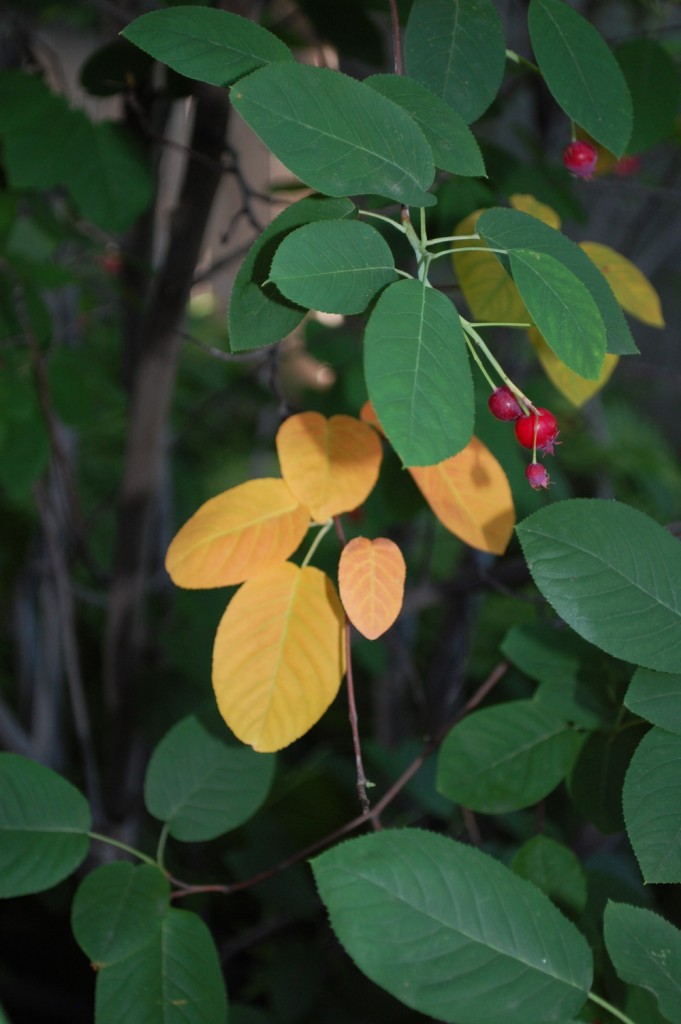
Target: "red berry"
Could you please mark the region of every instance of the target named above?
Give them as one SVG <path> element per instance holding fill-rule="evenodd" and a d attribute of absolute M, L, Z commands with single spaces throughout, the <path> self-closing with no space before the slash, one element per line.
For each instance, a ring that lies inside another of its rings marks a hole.
<path fill-rule="evenodd" d="M 613 169 L 613 173 L 620 177 L 626 177 L 635 175 L 639 172 L 641 164 L 640 156 L 634 155 L 628 155 L 623 157 L 614 164 Z"/>
<path fill-rule="evenodd" d="M 516 420 L 515 425 L 515 434 L 518 441 L 524 448 L 535 449 L 535 429 L 536 427 L 536 448 L 544 453 L 553 454 L 553 447 L 558 435 L 557 421 L 551 412 L 542 408 L 538 408 L 538 415 L 531 413 Z"/>
<path fill-rule="evenodd" d="M 515 420 L 523 415 L 523 411 L 518 401 L 509 388 L 505 385 L 495 389 L 488 401 L 489 408 L 492 414 L 497 418 L 504 421 L 510 421 Z"/>
<path fill-rule="evenodd" d="M 592 144 L 583 140 L 577 140 L 566 146 L 563 152 L 563 162 L 565 166 L 573 175 L 587 179 L 591 177 L 596 167 L 598 156 L 597 150 Z"/>
<path fill-rule="evenodd" d="M 534 489 L 547 488 L 550 482 L 550 478 L 544 466 L 538 463 L 532 463 L 526 467 L 526 476 L 530 484 Z"/>

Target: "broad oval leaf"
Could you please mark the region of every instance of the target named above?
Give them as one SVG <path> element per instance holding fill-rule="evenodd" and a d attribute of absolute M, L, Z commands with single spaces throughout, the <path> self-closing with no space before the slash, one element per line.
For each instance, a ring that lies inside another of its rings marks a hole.
<path fill-rule="evenodd" d="M 373 429 L 354 417 L 337 415 L 327 418 L 317 412 L 307 412 L 294 415 L 285 420 L 277 432 L 276 443 L 283 477 L 292 493 L 305 505 L 316 521 L 323 522 L 333 516 L 353 510 L 363 503 L 371 492 L 377 480 L 382 457 L 381 441 Z"/>
<path fill-rule="evenodd" d="M 237 828 L 255 814 L 266 798 L 272 781 L 276 759 L 267 755 L 259 754 L 243 746 L 228 742 L 224 725 L 219 718 L 220 729 L 214 729 L 194 714 L 175 725 L 163 738 L 155 749 L 148 766 L 144 787 L 145 804 L 152 815 L 168 824 L 170 836 L 185 842 L 209 840 Z"/>
<path fill-rule="evenodd" d="M 646 883 L 681 883 L 681 736 L 654 726 L 640 742 L 631 761 L 625 778 L 622 800 L 627 833 Z"/>
<path fill-rule="evenodd" d="M 271 752 L 285 747 L 304 734 L 320 719 L 337 694 L 345 666 L 342 638 L 344 615 L 338 596 L 329 578 L 315 567 L 300 568 L 290 563 L 284 564 L 245 583 L 233 597 L 218 627 L 213 653 L 213 684 L 220 713 L 237 737 L 258 751 Z"/>
<path fill-rule="evenodd" d="M 382 831 L 344 842 L 311 861 L 319 892 L 328 910 L 333 930 L 359 968 L 372 980 L 407 1005 L 435 1019 L 454 1024 L 544 1024 L 563 1022 L 584 1004 L 592 977 L 591 953 L 583 937 L 535 886 L 515 876 L 508 868 L 482 852 L 439 835 L 413 829 Z"/>
<path fill-rule="evenodd" d="M 97 974 L 95 1012 L 98 1024 L 224 1024 L 227 1018 L 227 997 L 217 952 L 211 935 L 203 921 L 194 913 L 173 908 L 168 911 L 151 941 L 128 957 L 100 970 Z"/>
<path fill-rule="evenodd" d="M 435 165 L 454 174 L 465 176 L 485 176 L 485 166 L 477 141 L 464 120 L 454 109 L 427 87 L 404 75 L 382 74 L 364 78 L 364 83 L 401 106 L 412 116 L 423 132 L 432 149 Z"/>
<path fill-rule="evenodd" d="M 230 84 L 243 76 L 272 61 L 293 61 L 293 55 L 286 45 L 274 35 L 251 20 L 226 11 L 194 6 L 177 6 L 144 14 L 120 33 L 135 45 L 182 75 L 218 86 Z"/>
<path fill-rule="evenodd" d="M 606 906 L 604 916 L 604 936 L 607 950 L 619 977 L 630 984 L 640 986 L 653 994 L 657 1000 L 660 1012 L 670 1021 L 681 1020 L 681 931 L 672 924 L 650 910 L 611 901 Z"/>
<path fill-rule="evenodd" d="M 617 48 L 614 55 L 623 73 L 631 93 L 633 104 L 633 129 L 628 148 L 628 153 L 637 154 L 642 152 L 671 135 L 675 130 L 681 96 L 681 84 L 675 60 L 664 46 L 652 39 L 642 37 L 625 42 Z"/>
<path fill-rule="evenodd" d="M 570 915 L 578 915 L 584 910 L 587 900 L 587 883 L 584 871 L 576 854 L 567 846 L 545 835 L 536 835 L 521 846 L 514 856 L 510 864 L 511 870 L 540 888 L 559 908 Z"/>
<path fill-rule="evenodd" d="M 515 249 L 527 249 L 553 256 L 577 277 L 587 288 L 595 300 L 606 329 L 607 351 L 614 354 L 634 354 L 638 351 L 621 309 L 607 281 L 579 246 L 565 236 L 534 217 L 517 210 L 495 208 L 483 211 L 477 222 L 477 229 L 489 246 L 509 252 Z"/>
<path fill-rule="evenodd" d="M 408 75 L 425 85 L 452 107 L 468 123 L 477 119 L 491 104 L 501 84 L 505 66 L 505 45 L 502 25 L 496 9 L 490 0 L 457 0 L 456 5 L 449 0 L 416 0 L 411 9 L 404 39 L 405 62 Z"/>
<path fill-rule="evenodd" d="M 140 949 L 152 940 L 170 906 L 170 886 L 167 878 L 158 867 L 151 865 L 134 865 L 128 862 L 119 861 L 98 867 L 81 882 L 73 901 L 71 915 L 72 929 L 77 942 L 97 969 L 116 963 Z"/>
<path fill-rule="evenodd" d="M 581 242 L 580 246 L 599 269 L 608 282 L 617 300 L 624 310 L 644 323 L 657 327 L 664 327 L 664 323 L 659 296 L 654 287 L 641 271 L 630 261 L 607 245 L 591 242 Z"/>
<path fill-rule="evenodd" d="M 605 328 L 596 303 L 585 285 L 560 261 L 545 253 L 539 253 L 532 250 L 513 249 L 508 256 L 512 276 L 522 299 L 542 335 L 559 359 L 580 376 L 595 380 L 601 373 L 606 350 Z"/>
<path fill-rule="evenodd" d="M 397 279 L 393 255 L 385 239 L 370 225 L 356 220 L 331 220 L 310 223 L 288 234 L 277 250 L 270 271 L 270 278 L 287 298 L 304 306 L 326 312 L 346 314 L 361 313 L 380 290 Z"/>
<path fill-rule="evenodd" d="M 439 791 L 452 800 L 476 811 L 493 814 L 506 813 L 533 805 L 553 791 L 566 776 L 577 753 L 580 738 L 562 719 L 531 700 L 517 700 L 473 712 L 449 732 L 439 751 L 437 785 Z"/>
<path fill-rule="evenodd" d="M 578 812 L 595 825 L 604 834 L 623 832 L 625 828 L 621 796 L 626 772 L 634 752 L 641 738 L 641 728 L 631 727 L 618 731 L 598 731 L 590 734 L 579 753 L 568 780 L 568 787 L 572 803 Z"/>
<path fill-rule="evenodd" d="M 466 239 L 460 243 L 456 243 L 452 258 L 454 271 L 466 301 L 475 320 L 499 323 L 528 325 L 532 320 L 520 296 L 514 281 L 482 239 L 476 240 Z M 457 225 L 454 234 L 466 236 L 474 233 L 481 211 L 475 211 Z"/>
<path fill-rule="evenodd" d="M 617 502 L 594 499 L 571 499 L 541 509 L 519 524 L 517 531 L 529 568 L 540 591 L 566 622 L 580 635 L 609 654 L 648 668 L 673 672 L 678 668 L 681 651 L 681 545 L 672 535 L 640 511 Z"/>
<path fill-rule="evenodd" d="M 404 204 L 419 206 L 432 206 L 436 198 L 424 190 L 433 182 L 434 168 L 431 150 L 421 130 L 404 110 L 362 83 L 339 72 L 294 63 L 271 65 L 253 73 L 230 90 L 233 106 L 253 130 L 290 171 L 308 185 L 328 195 L 376 194 Z"/>
<path fill-rule="evenodd" d="M 535 57 L 548 87 L 559 106 L 594 138 L 618 156 L 624 153 L 631 134 L 633 114 L 631 97 L 620 67 L 601 35 L 586 19 L 561 0 L 531 0 L 528 15 L 528 25 Z"/>
<path fill-rule="evenodd" d="M 364 342 L 364 362 L 367 387 L 372 404 L 388 438 L 406 466 L 423 466 L 439 462 L 461 450 L 471 439 L 474 415 L 472 379 L 463 330 L 457 310 L 444 295 L 416 280 L 404 280 L 391 285 L 380 296 L 367 325 Z"/>
<path fill-rule="evenodd" d="M 297 549 L 309 527 L 309 512 L 292 494 L 282 479 L 265 478 L 249 481 L 230 489 L 204 503 L 179 531 L 171 543 L 166 556 L 166 568 L 173 582 L 178 586 L 190 589 L 222 587 L 239 583 L 279 562 L 283 562 Z"/>
<path fill-rule="evenodd" d="M 662 673 L 643 668 L 638 668 L 632 678 L 624 700 L 625 705 L 635 714 L 646 720 L 671 732 L 681 735 L 681 673 Z"/>
<path fill-rule="evenodd" d="M 410 471 L 414 480 L 434 514 L 447 529 L 472 547 L 494 554 L 503 554 L 511 538 L 515 522 L 515 513 L 511 489 L 504 470 L 489 450 L 477 437 L 473 437 L 467 446 L 458 454 L 433 466 L 413 467 Z"/>
<path fill-rule="evenodd" d="M 611 377 L 619 362 L 619 356 L 606 353 L 601 371 L 596 379 L 590 380 L 576 373 L 562 362 L 549 346 L 536 328 L 532 327 L 528 332 L 530 342 L 546 374 L 556 388 L 576 407 L 580 407 L 601 390 Z"/>
<path fill-rule="evenodd" d="M 251 247 L 237 273 L 230 298 L 228 317 L 230 351 L 241 352 L 276 343 L 292 331 L 302 322 L 307 310 L 287 301 L 272 283 L 268 283 L 271 264 L 278 247 L 291 230 L 314 221 L 355 216 L 355 206 L 347 199 L 312 196 L 300 200 L 282 211 L 258 237 Z"/>
<path fill-rule="evenodd" d="M 50 769 L 23 756 L 10 753 L 0 753 L 0 897 L 5 898 L 37 893 L 54 886 L 76 870 L 87 855 L 90 840 L 87 834 L 92 825 L 89 807 L 83 795 L 66 780 Z"/>
<path fill-rule="evenodd" d="M 350 621 L 361 634 L 371 640 L 376 639 L 392 626 L 402 607 L 406 569 L 404 559 L 398 546 L 390 539 L 381 537 L 373 540 L 363 537 L 356 537 L 344 547 L 339 564 L 339 587 L 341 600 Z"/>

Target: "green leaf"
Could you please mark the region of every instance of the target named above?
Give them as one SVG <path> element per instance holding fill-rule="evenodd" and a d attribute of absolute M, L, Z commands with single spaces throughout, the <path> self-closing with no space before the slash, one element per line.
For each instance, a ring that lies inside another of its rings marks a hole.
<path fill-rule="evenodd" d="M 605 326 L 608 352 L 616 354 L 632 354 L 638 352 L 621 309 L 605 277 L 581 248 L 561 233 L 531 216 L 516 210 L 496 208 L 485 211 L 478 219 L 476 229 L 491 247 L 509 251 L 517 249 L 527 249 L 552 256 L 566 267 L 584 284 L 595 300 Z"/>
<path fill-rule="evenodd" d="M 675 129 L 681 97 L 681 83 L 675 62 L 666 49 L 651 38 L 638 38 L 622 44 L 615 52 L 615 57 L 623 73 L 633 99 L 633 131 L 627 148 L 630 153 L 640 153 L 671 135 Z"/>
<path fill-rule="evenodd" d="M 12 897 L 40 892 L 53 886 L 75 871 L 87 854 L 90 840 L 87 834 L 92 825 L 88 803 L 80 792 L 67 781 L 52 770 L 25 757 L 9 753 L 0 753 L 0 897 Z"/>
<path fill-rule="evenodd" d="M 225 1024 L 227 1017 L 227 998 L 216 950 L 210 933 L 198 916 L 187 911 L 171 909 L 162 921 L 152 940 L 140 950 L 98 972 L 96 987 L 96 1024 L 221 1024 Z"/>
<path fill-rule="evenodd" d="M 586 877 L 579 860 L 572 850 L 548 836 L 537 835 L 523 844 L 512 859 L 510 866 L 512 871 L 537 886 L 561 909 L 568 914 L 577 915 L 584 909 L 587 899 L 587 888 Z"/>
<path fill-rule="evenodd" d="M 150 942 L 169 908 L 170 888 L 168 880 L 159 868 L 151 865 L 135 865 L 123 861 L 101 866 L 90 873 L 81 883 L 74 898 L 71 917 L 72 929 L 77 942 L 93 964 L 99 967 L 108 966 L 125 958 Z"/>
<path fill-rule="evenodd" d="M 306 310 L 292 304 L 282 296 L 273 284 L 267 284 L 272 260 L 277 248 L 290 231 L 301 225 L 321 220 L 355 216 L 355 207 L 349 200 L 316 196 L 304 198 L 282 211 L 253 243 L 237 274 L 231 294 L 229 310 L 229 341 L 232 352 L 245 351 L 275 343 L 295 329 L 305 317 Z"/>
<path fill-rule="evenodd" d="M 594 499 L 573 499 L 542 508 L 516 527 L 528 566 L 540 591 L 563 619 L 581 636 L 608 653 L 638 665 L 662 671 L 675 671 L 681 655 L 681 545 L 671 534 L 643 513 L 617 502 Z"/>
<path fill-rule="evenodd" d="M 438 1020 L 458 1024 L 525 1024 L 531 1022 L 563 1022 L 584 1003 L 591 981 L 591 954 L 584 939 L 539 890 L 516 876 L 497 861 L 478 850 L 425 831 L 408 829 L 384 831 L 344 842 L 311 861 L 320 895 L 328 910 L 333 931 L 357 965 L 373 981 L 412 1008 Z"/>
<path fill-rule="evenodd" d="M 477 141 L 464 120 L 446 102 L 425 86 L 406 76 L 401 75 L 383 74 L 364 79 L 364 83 L 399 105 L 411 115 L 421 129 L 432 149 L 435 165 L 454 174 L 462 176 L 485 176 L 485 166 Z"/>
<path fill-rule="evenodd" d="M 563 263 L 548 254 L 515 248 L 509 255 L 511 274 L 523 300 L 538 329 L 555 354 L 573 371 L 588 379 L 598 379 L 603 363 L 606 349 L 605 328 L 596 303 L 585 286 Z"/>
<path fill-rule="evenodd" d="M 433 465 L 465 448 L 472 434 L 474 412 L 472 379 L 463 332 L 457 310 L 444 295 L 416 280 L 403 280 L 390 285 L 381 295 L 370 317 L 365 334 L 365 375 L 369 396 L 383 428 L 398 454 L 406 466 Z"/>
<path fill-rule="evenodd" d="M 632 712 L 642 718 L 671 732 L 681 735 L 681 674 L 661 673 L 639 667 L 634 674 L 626 694 L 624 703 Z"/>
<path fill-rule="evenodd" d="M 312 222 L 288 234 L 279 247 L 272 263 L 270 278 L 287 298 L 304 306 L 326 312 L 348 314 L 361 313 L 380 290 L 397 279 L 392 252 L 383 237 L 370 225 L 354 220 Z"/>
<path fill-rule="evenodd" d="M 156 747 L 148 766 L 144 789 L 146 807 L 152 815 L 168 824 L 170 834 L 178 840 L 187 841 L 209 840 L 238 827 L 255 814 L 267 796 L 271 784 L 275 763 L 275 757 L 258 753 L 240 744 L 227 742 L 227 731 L 222 723 L 214 729 L 196 716 L 190 715 L 172 728 Z"/>
<path fill-rule="evenodd" d="M 609 733 L 596 733 L 588 738 L 578 756 L 568 780 L 568 787 L 572 801 L 579 812 L 606 834 L 611 834 L 623 831 L 625 826 L 621 798 L 625 775 L 635 749 L 641 737 L 641 729 L 628 728 L 619 732 Z"/>
<path fill-rule="evenodd" d="M 154 185 L 150 169 L 143 155 L 122 127 L 108 122 L 93 124 L 87 120 L 83 125 L 78 144 L 73 143 L 71 150 L 71 161 L 66 180 L 66 184 L 77 206 L 87 218 L 106 230 L 116 232 L 126 230 L 150 204 L 154 193 Z"/>
<path fill-rule="evenodd" d="M 611 51 L 597 30 L 583 17 L 562 0 L 531 0 L 528 15 L 528 25 L 535 57 L 548 87 L 560 107 L 595 139 L 618 156 L 624 153 L 632 131 L 632 102 L 624 77 Z"/>
<path fill-rule="evenodd" d="M 627 831 L 646 883 L 681 883 L 681 737 L 654 726 L 646 735 L 636 749 L 625 778 L 622 800 Z"/>
<path fill-rule="evenodd" d="M 610 901 L 606 908 L 604 918 L 604 935 L 607 949 L 619 977 L 629 983 L 646 989 L 656 997 L 660 1011 L 670 1021 L 681 1020 L 681 931 L 651 910 Z"/>
<path fill-rule="evenodd" d="M 505 65 L 505 43 L 499 15 L 490 0 L 458 0 L 457 4 L 448 0 L 415 0 L 410 12 L 404 39 L 405 62 L 408 75 L 425 85 L 445 101 L 468 123 L 474 121 L 489 107 L 501 84 Z"/>
<path fill-rule="evenodd" d="M 229 12 L 202 7 L 178 6 L 145 14 L 135 20 L 121 33 L 126 39 L 182 75 L 219 86 L 231 84 L 243 76 L 271 62 L 293 61 L 293 54 L 277 37 L 251 20 Z"/>
<path fill-rule="evenodd" d="M 262 68 L 231 89 L 232 105 L 279 160 L 307 185 L 325 194 L 337 197 L 358 194 L 376 194 L 396 202 L 418 206 L 434 205 L 436 197 L 424 191 L 433 182 L 434 168 L 431 150 L 422 132 L 406 112 L 368 86 L 339 72 L 328 69 L 297 64 L 278 64 Z"/>
<path fill-rule="evenodd" d="M 580 737 L 564 721 L 530 700 L 516 700 L 474 712 L 449 732 L 439 752 L 437 782 L 438 790 L 451 799 L 473 810 L 491 814 L 505 813 L 530 806 L 547 796 L 565 778 L 577 753 Z"/>

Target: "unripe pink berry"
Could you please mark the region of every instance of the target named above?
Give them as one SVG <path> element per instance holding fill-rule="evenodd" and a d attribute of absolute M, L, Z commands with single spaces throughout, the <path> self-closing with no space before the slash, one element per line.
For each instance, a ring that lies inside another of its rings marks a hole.
<path fill-rule="evenodd" d="M 536 432 L 536 448 L 543 453 L 553 454 L 553 447 L 558 435 L 558 429 L 557 422 L 553 414 L 549 410 L 539 407 L 536 414 L 531 412 L 527 415 L 517 419 L 515 423 L 515 434 L 518 441 L 524 448 L 535 449 L 535 430 Z"/>
<path fill-rule="evenodd" d="M 550 482 L 550 478 L 544 466 L 539 463 L 532 463 L 526 467 L 526 476 L 533 489 L 548 488 Z"/>
<path fill-rule="evenodd" d="M 512 421 L 523 415 L 523 411 L 517 399 L 510 389 L 505 384 L 495 389 L 488 401 L 488 406 L 492 414 L 497 418 L 504 421 Z"/>
<path fill-rule="evenodd" d="M 590 143 L 583 140 L 576 140 L 566 146 L 563 152 L 563 163 L 571 174 L 587 179 L 591 178 L 595 170 L 598 158 L 597 149 Z"/>

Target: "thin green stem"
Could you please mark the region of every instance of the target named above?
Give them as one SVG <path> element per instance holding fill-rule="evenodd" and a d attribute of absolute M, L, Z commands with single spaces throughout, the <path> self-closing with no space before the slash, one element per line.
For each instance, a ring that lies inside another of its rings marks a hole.
<path fill-rule="evenodd" d="M 421 247 L 424 249 L 428 244 L 426 224 L 425 210 L 422 206 L 420 209 Z"/>
<path fill-rule="evenodd" d="M 471 323 L 467 321 L 464 317 L 460 316 L 460 320 L 465 333 L 474 341 L 477 346 L 483 353 L 488 362 L 495 370 L 499 375 L 504 383 L 518 399 L 526 415 L 531 411 L 538 417 L 538 411 L 531 401 L 527 397 L 513 382 L 507 375 L 502 367 L 493 355 L 488 347 Z"/>
<path fill-rule="evenodd" d="M 515 51 L 506 48 L 506 58 L 516 64 L 541 75 L 541 70 L 537 65 L 516 53 Z"/>
<path fill-rule="evenodd" d="M 466 333 L 466 343 L 474 360 L 493 391 L 496 389 L 496 385 L 488 373 L 478 353 L 475 345 L 468 335 Z"/>
<path fill-rule="evenodd" d="M 321 525 L 318 533 L 311 545 L 301 565 L 301 568 L 305 568 L 310 562 L 314 554 L 325 535 L 326 535 L 333 525 L 333 520 L 330 519 Z"/>
<path fill-rule="evenodd" d="M 451 242 L 480 240 L 480 235 L 477 233 L 466 235 L 446 236 L 430 239 L 427 241 L 427 245 L 431 246 L 435 244 L 442 244 Z"/>
<path fill-rule="evenodd" d="M 395 272 L 400 276 L 405 278 L 409 280 L 414 280 L 413 275 L 396 267 L 395 268 Z"/>
<path fill-rule="evenodd" d="M 492 322 L 487 321 L 483 322 L 471 322 L 470 326 L 474 328 L 481 327 L 499 327 L 525 329 L 530 328 L 533 324 L 525 323 L 499 322 Z"/>
<path fill-rule="evenodd" d="M 157 847 L 156 857 L 158 865 L 163 869 L 164 867 L 164 857 L 166 844 L 169 833 L 169 823 L 165 822 L 159 836 Z"/>
<path fill-rule="evenodd" d="M 129 853 L 145 863 L 154 866 L 158 866 L 156 861 L 151 857 L 139 850 L 123 842 L 96 832 L 87 832 L 88 837 L 94 840 L 102 842 L 115 847 Z"/>
<path fill-rule="evenodd" d="M 434 259 L 447 255 L 468 252 L 497 253 L 506 255 L 509 250 L 486 247 L 483 248 L 479 246 L 461 246 L 459 247 L 442 250 L 432 254 L 430 258 Z"/>
<path fill-rule="evenodd" d="M 390 225 L 401 233 L 405 234 L 406 230 L 402 224 L 397 222 L 393 219 L 384 215 L 378 214 L 371 211 L 361 209 L 357 212 L 366 217 L 371 217 L 385 222 Z"/>
<path fill-rule="evenodd" d="M 604 999 L 592 992 L 589 992 L 588 999 L 593 1002 L 625 1024 L 635 1024 L 635 1022 L 630 1018 Z"/>

